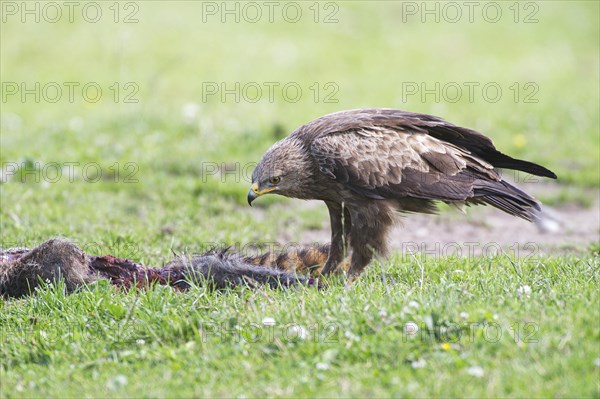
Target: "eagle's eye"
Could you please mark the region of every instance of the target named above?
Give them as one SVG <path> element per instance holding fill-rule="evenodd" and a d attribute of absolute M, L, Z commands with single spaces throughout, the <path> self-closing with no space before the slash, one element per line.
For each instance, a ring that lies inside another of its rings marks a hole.
<path fill-rule="evenodd" d="M 281 178 L 279 177 L 272 177 L 269 179 L 269 183 L 274 184 L 278 184 L 281 180 Z"/>

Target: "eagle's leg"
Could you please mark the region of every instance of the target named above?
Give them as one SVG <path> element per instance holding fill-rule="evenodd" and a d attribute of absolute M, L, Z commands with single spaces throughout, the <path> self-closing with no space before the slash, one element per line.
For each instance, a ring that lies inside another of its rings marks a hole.
<path fill-rule="evenodd" d="M 360 244 L 358 245 L 364 245 L 359 248 L 354 246 L 350 263 L 350 268 L 348 272 L 349 278 L 353 280 L 360 275 L 365 267 L 369 264 L 373 257 L 375 249 L 372 246 Z"/>
<path fill-rule="evenodd" d="M 386 204 L 380 203 L 375 203 L 371 204 L 364 204 L 359 209 L 350 209 L 350 216 L 353 221 L 350 232 L 350 243 L 352 250 L 352 255 L 350 261 L 349 277 L 352 281 L 361 274 L 363 270 L 371 261 L 375 255 L 385 255 L 387 252 L 387 233 L 393 222 L 393 211 Z"/>
<path fill-rule="evenodd" d="M 346 239 L 350 230 L 350 217 L 348 211 L 339 204 L 332 202 L 326 202 L 328 207 L 331 225 L 331 244 L 329 254 L 326 262 L 321 272 L 324 275 L 333 273 L 339 265 L 346 257 L 347 239 Z"/>

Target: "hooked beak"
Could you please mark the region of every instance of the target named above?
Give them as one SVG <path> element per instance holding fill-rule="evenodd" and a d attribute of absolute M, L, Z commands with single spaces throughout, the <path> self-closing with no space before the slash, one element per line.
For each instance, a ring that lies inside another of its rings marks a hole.
<path fill-rule="evenodd" d="M 252 206 L 252 202 L 259 196 L 258 193 L 258 188 L 256 183 L 254 183 L 249 191 L 247 197 L 248 203 L 251 207 Z"/>
<path fill-rule="evenodd" d="M 251 188 L 248 193 L 247 199 L 250 206 L 255 199 L 262 195 L 270 192 L 275 190 L 278 187 L 273 187 L 265 189 L 261 191 L 259 188 L 259 184 L 255 182 L 255 183 L 252 184 Z"/>

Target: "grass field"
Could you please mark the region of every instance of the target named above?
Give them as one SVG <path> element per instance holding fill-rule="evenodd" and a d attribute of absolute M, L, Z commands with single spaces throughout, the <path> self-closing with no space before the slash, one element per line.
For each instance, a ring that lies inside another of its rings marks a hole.
<path fill-rule="evenodd" d="M 261 198 L 252 209 L 245 204 L 252 166 L 272 143 L 303 123 L 331 111 L 363 107 L 390 107 L 430 113 L 486 133 L 506 153 L 544 164 L 559 175 L 558 184 L 573 195 L 545 194 L 554 207 L 595 203 L 600 182 L 599 4 L 595 2 L 497 2 L 502 14 L 496 22 L 488 2 L 477 3 L 471 23 L 462 2 L 460 21 L 441 3 L 428 3 L 438 14 L 425 14 L 420 2 L 295 2 L 302 14 L 280 14 L 285 4 L 279 2 L 271 24 L 264 4 L 258 22 L 243 3 L 228 2 L 235 14 L 226 14 L 221 2 L 151 1 L 100 3 L 101 19 L 80 5 L 70 22 L 65 7 L 57 23 L 44 3 L 28 2 L 34 14 L 21 14 L 22 3 L 3 1 L 0 45 L 1 105 L 0 163 L 1 247 L 34 246 L 54 236 L 69 237 L 91 254 L 112 254 L 150 265 L 162 265 L 176 252 L 199 252 L 212 244 L 241 245 L 299 240 L 303 231 L 323 228 L 327 211 L 280 198 Z M 327 290 L 299 289 L 288 291 L 239 289 L 220 293 L 206 292 L 201 286 L 182 295 L 163 288 L 124 293 L 102 283 L 65 297 L 59 284 L 20 301 L 0 299 L 0 393 L 1 397 L 212 396 L 599 396 L 600 386 L 598 242 L 574 254 L 545 257 L 412 258 L 398 254 L 376 264 L 350 289 L 336 279 Z"/>
<path fill-rule="evenodd" d="M 8 396 L 217 396 L 221 397 L 254 396 L 451 396 L 572 397 L 595 396 L 598 391 L 598 349 L 597 288 L 598 270 L 592 258 L 543 259 L 514 268 L 504 259 L 467 262 L 460 259 L 422 262 L 426 272 L 422 281 L 418 268 L 397 259 L 371 268 L 352 289 L 346 290 L 343 283 L 334 284 L 327 290 L 301 289 L 285 292 L 246 289 L 214 294 L 199 288 L 183 295 L 164 289 L 123 294 L 103 284 L 67 297 L 59 287 L 48 289 L 27 300 L 5 303 L 2 308 L 4 331 L 2 350 L 3 366 L 3 393 Z M 521 293 L 526 285 L 532 289 L 530 294 Z M 420 328 L 415 334 L 411 322 Z"/>

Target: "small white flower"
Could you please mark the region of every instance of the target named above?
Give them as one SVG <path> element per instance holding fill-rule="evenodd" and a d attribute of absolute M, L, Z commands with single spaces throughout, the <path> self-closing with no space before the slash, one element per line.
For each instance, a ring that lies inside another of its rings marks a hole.
<path fill-rule="evenodd" d="M 136 344 L 140 345 L 144 345 L 145 344 L 145 340 L 143 339 L 137 339 L 136 342 Z"/>
<path fill-rule="evenodd" d="M 418 332 L 419 328 L 417 324 L 418 323 L 410 322 L 406 322 L 404 326 L 404 333 L 409 336 L 415 336 Z"/>
<path fill-rule="evenodd" d="M 379 315 L 382 319 L 383 318 L 387 317 L 387 311 L 384 309 L 380 309 L 379 311 Z"/>
<path fill-rule="evenodd" d="M 355 341 L 359 341 L 359 337 L 350 331 L 348 330 L 347 329 L 344 333 L 344 335 L 348 340 Z"/>
<path fill-rule="evenodd" d="M 531 294 L 532 291 L 530 286 L 528 285 L 523 285 L 517 289 L 517 295 L 520 299 L 521 297 L 525 298 L 530 298 Z"/>
<path fill-rule="evenodd" d="M 316 364 L 316 369 L 319 370 L 326 370 L 330 367 L 328 363 L 320 362 Z"/>
<path fill-rule="evenodd" d="M 106 387 L 111 390 L 115 390 L 125 386 L 127 385 L 128 381 L 127 377 L 121 374 L 119 374 L 112 378 L 106 383 Z"/>
<path fill-rule="evenodd" d="M 262 324 L 266 326 L 274 326 L 276 324 L 274 318 L 268 317 L 264 317 L 262 321 Z"/>
<path fill-rule="evenodd" d="M 183 347 L 187 350 L 191 351 L 195 348 L 196 344 L 194 341 L 189 341 L 185 343 Z"/>
<path fill-rule="evenodd" d="M 80 117 L 73 117 L 68 121 L 68 125 L 71 130 L 75 131 L 79 131 L 83 129 L 84 127 L 84 120 Z"/>
<path fill-rule="evenodd" d="M 469 314 L 468 313 L 463 311 L 464 312 L 460 312 L 459 316 L 463 319 L 467 319 L 469 316 Z"/>
<path fill-rule="evenodd" d="M 467 369 L 467 373 L 472 376 L 479 378 L 483 377 L 484 375 L 484 370 L 482 367 L 478 366 L 472 366 Z"/>
<path fill-rule="evenodd" d="M 287 337 L 291 339 L 304 339 L 308 336 L 308 332 L 304 327 L 299 325 L 294 324 L 290 326 L 289 326 L 287 330 Z"/>
<path fill-rule="evenodd" d="M 408 306 L 413 308 L 415 309 L 419 309 L 420 306 L 418 302 L 414 301 L 410 301 L 408 304 Z"/>
<path fill-rule="evenodd" d="M 600 367 L 600 358 L 596 358 L 594 361 L 594 365 L 597 367 Z"/>
<path fill-rule="evenodd" d="M 415 369 L 424 368 L 426 365 L 426 361 L 423 359 L 419 359 L 419 360 L 411 362 L 411 367 Z"/>
<path fill-rule="evenodd" d="M 187 103 L 185 104 L 184 104 L 181 110 L 181 114 L 183 118 L 186 122 L 190 123 L 194 121 L 200 109 L 199 105 L 195 103 Z"/>

